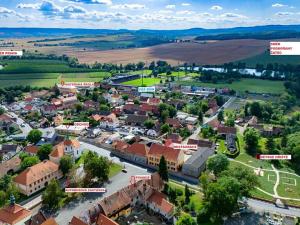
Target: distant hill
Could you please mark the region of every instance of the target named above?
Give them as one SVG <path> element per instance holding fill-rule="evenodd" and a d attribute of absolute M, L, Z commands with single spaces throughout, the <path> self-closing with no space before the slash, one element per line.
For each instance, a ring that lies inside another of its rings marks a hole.
<path fill-rule="evenodd" d="M 98 35 L 102 35 L 121 34 L 128 33 L 142 35 L 152 35 L 164 36 L 172 38 L 188 36 L 202 36 L 198 39 L 202 39 L 203 36 L 219 35 L 238 34 L 242 38 L 250 34 L 260 33 L 263 35 L 272 34 L 279 34 L 280 30 L 285 36 L 290 37 L 289 35 L 294 35 L 300 33 L 300 25 L 267 25 L 265 26 L 243 27 L 228 28 L 220 29 L 213 29 L 195 28 L 180 30 L 153 30 L 147 29 L 135 30 L 119 29 L 121 30 L 99 29 L 87 29 L 57 28 L 0 28 L 0 38 L 9 38 L 13 37 L 17 38 L 28 37 L 51 37 L 59 36 Z"/>

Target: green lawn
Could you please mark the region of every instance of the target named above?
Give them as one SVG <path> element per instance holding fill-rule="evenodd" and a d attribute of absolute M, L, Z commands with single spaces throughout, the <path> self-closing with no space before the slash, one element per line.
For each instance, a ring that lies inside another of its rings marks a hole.
<path fill-rule="evenodd" d="M 128 73 L 134 75 L 138 74 L 151 75 L 152 74 L 152 70 L 140 70 L 136 71 L 131 71 Z"/>
<path fill-rule="evenodd" d="M 140 79 L 137 79 L 129 81 L 128 81 L 121 83 L 125 85 L 140 86 L 152 86 L 156 84 L 159 84 L 161 79 L 157 78 L 144 78 L 143 81 L 143 85 L 142 82 L 142 78 L 138 78 Z"/>
<path fill-rule="evenodd" d="M 280 181 L 277 191 L 280 196 L 283 196 L 292 198 L 296 198 L 300 199 L 300 177 L 296 177 L 298 176 L 288 174 L 280 173 Z M 300 205 L 300 202 L 299 203 Z"/>
<path fill-rule="evenodd" d="M 118 174 L 123 169 L 122 165 L 116 163 L 112 163 L 111 167 L 110 168 L 109 176 L 110 178 Z"/>
<path fill-rule="evenodd" d="M 215 84 L 211 83 L 206 83 L 198 81 L 178 81 L 177 84 L 188 85 L 201 86 L 218 88 L 222 88 L 226 87 L 234 90 L 239 92 L 243 92 L 247 91 L 255 93 L 261 93 L 280 94 L 286 91 L 285 90 L 285 89 L 283 81 L 276 81 L 266 80 L 256 79 L 244 78 L 240 80 L 230 84 L 224 83 L 219 83 Z"/>

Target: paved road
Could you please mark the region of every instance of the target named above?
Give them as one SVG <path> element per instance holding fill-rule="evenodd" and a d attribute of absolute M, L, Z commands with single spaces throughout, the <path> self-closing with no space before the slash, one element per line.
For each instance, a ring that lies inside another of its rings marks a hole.
<path fill-rule="evenodd" d="M 252 208 L 254 211 L 259 212 L 270 212 L 282 214 L 287 215 L 300 217 L 300 209 L 291 207 L 287 208 L 289 209 L 279 208 L 272 204 L 266 202 L 253 199 L 247 199 L 247 203 L 251 209 Z"/>
<path fill-rule="evenodd" d="M 67 225 L 71 220 L 74 215 L 79 215 L 86 210 L 91 207 L 98 202 L 105 196 L 111 195 L 113 193 L 129 184 L 130 178 L 133 175 L 146 175 L 152 173 L 147 170 L 131 164 L 122 162 L 116 157 L 111 157 L 109 151 L 102 149 L 92 145 L 86 143 L 82 143 L 83 148 L 88 149 L 94 151 L 100 155 L 108 157 L 114 161 L 120 163 L 124 164 L 127 171 L 127 173 L 122 172 L 111 178 L 109 183 L 103 186 L 107 189 L 107 192 L 103 194 L 99 193 L 90 193 L 84 198 L 79 201 L 72 202 L 59 211 L 55 218 L 58 224 L 63 225 Z"/>

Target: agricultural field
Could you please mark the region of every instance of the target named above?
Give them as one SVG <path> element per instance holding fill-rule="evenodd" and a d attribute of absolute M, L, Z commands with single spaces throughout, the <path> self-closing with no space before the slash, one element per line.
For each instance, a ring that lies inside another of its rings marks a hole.
<path fill-rule="evenodd" d="M 91 71 L 90 69 L 78 68 L 71 68 L 66 62 L 57 60 L 43 60 L 39 59 L 37 60 L 33 59 L 31 60 L 0 60 L 0 65 L 4 65 L 4 68 L 0 70 L 0 74 L 4 74 L 31 73 L 48 73 L 67 72 L 82 72 Z"/>
<path fill-rule="evenodd" d="M 102 80 L 103 78 L 112 75 L 108 72 L 91 72 L 89 73 L 45 73 L 13 74 L 0 74 L 0 87 L 5 87 L 19 85 L 29 85 L 35 87 L 51 87 L 63 80 L 66 82 L 98 82 Z"/>
<path fill-rule="evenodd" d="M 161 80 L 162 79 L 156 78 L 139 78 L 141 79 L 137 79 L 129 81 L 128 81 L 121 83 L 125 85 L 140 86 L 151 86 L 157 84 L 159 84 Z"/>
<path fill-rule="evenodd" d="M 209 87 L 220 88 L 227 87 L 234 90 L 238 92 L 246 92 L 246 91 L 254 93 L 263 93 L 276 94 L 280 94 L 285 92 L 285 88 L 282 81 L 273 81 L 269 80 L 253 79 L 244 78 L 240 80 L 232 83 L 231 84 L 223 83 L 213 84 L 215 83 L 206 83 L 198 81 L 180 81 L 177 83 L 184 85 L 204 86 Z"/>
<path fill-rule="evenodd" d="M 138 74 L 151 75 L 152 74 L 152 70 L 139 70 L 137 71 L 132 71 L 128 73 L 134 75 Z"/>

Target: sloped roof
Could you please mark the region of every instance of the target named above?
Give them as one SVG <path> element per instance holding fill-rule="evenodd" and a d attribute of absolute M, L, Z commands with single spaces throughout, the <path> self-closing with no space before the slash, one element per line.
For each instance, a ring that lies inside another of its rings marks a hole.
<path fill-rule="evenodd" d="M 159 209 L 167 214 L 171 213 L 174 209 L 174 205 L 166 200 L 166 199 L 165 195 L 157 191 L 154 191 L 150 197 L 146 200 L 152 203 L 156 203 L 155 204 Z"/>
<path fill-rule="evenodd" d="M 17 204 L 12 205 L 14 206 L 7 206 L 1 209 L 0 210 L 0 222 L 6 223 L 9 224 L 15 224 L 24 219 L 27 217 L 29 217 L 31 214 L 30 210 L 28 210 Z"/>
<path fill-rule="evenodd" d="M 154 143 L 151 146 L 148 154 L 151 155 L 155 155 L 161 157 L 162 155 L 167 159 L 165 160 L 177 161 L 180 154 L 180 150 L 165 146 Z"/>
<path fill-rule="evenodd" d="M 109 218 L 102 214 L 100 214 L 97 221 L 97 225 L 119 225 L 119 224 Z"/>
<path fill-rule="evenodd" d="M 136 142 L 134 143 L 127 148 L 127 152 L 130 153 L 141 156 L 146 157 L 148 154 L 149 149 L 146 145 L 141 143 Z"/>

